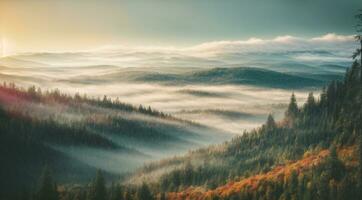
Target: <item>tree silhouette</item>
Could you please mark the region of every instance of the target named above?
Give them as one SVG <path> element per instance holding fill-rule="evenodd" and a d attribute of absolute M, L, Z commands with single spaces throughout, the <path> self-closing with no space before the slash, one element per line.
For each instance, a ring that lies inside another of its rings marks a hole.
<path fill-rule="evenodd" d="M 357 35 L 356 33 L 355 38 L 360 44 L 360 48 L 357 48 L 355 52 L 354 52 L 352 57 L 354 58 L 352 59 L 356 59 L 359 55 L 360 57 L 360 64 L 362 67 L 362 10 L 360 10 L 360 13 L 355 16 L 357 20 L 357 26 L 356 24 L 357 30 L 356 29 L 357 33 Z"/>
<path fill-rule="evenodd" d="M 106 200 L 107 198 L 107 193 L 105 185 L 105 181 L 102 172 L 99 170 L 98 169 L 96 176 L 96 177 L 93 181 L 91 185 L 90 190 L 88 194 L 88 200 Z"/>
<path fill-rule="evenodd" d="M 344 168 L 343 164 L 338 158 L 336 147 L 333 144 L 330 149 L 330 154 L 327 160 L 327 172 L 330 178 L 337 180 L 339 180 L 342 178 L 344 170 Z"/>
<path fill-rule="evenodd" d="M 152 200 L 153 198 L 153 197 L 149 188 L 146 183 L 143 183 L 141 187 L 138 190 L 136 195 L 137 199 L 138 200 Z"/>
<path fill-rule="evenodd" d="M 286 119 L 290 127 L 291 126 L 292 126 L 294 122 L 298 115 L 299 111 L 299 109 L 297 103 L 296 98 L 294 93 L 292 93 L 292 95 L 290 99 L 290 104 L 289 102 L 288 108 L 285 114 Z"/>
<path fill-rule="evenodd" d="M 272 114 L 269 114 L 267 119 L 266 124 L 265 126 L 267 131 L 268 131 L 272 130 L 276 128 L 276 123 Z"/>
<path fill-rule="evenodd" d="M 359 146 L 358 153 L 359 153 L 358 157 L 359 161 L 358 172 L 358 188 L 357 190 L 359 194 L 357 194 L 361 196 L 359 197 L 362 197 L 362 135 L 360 135 L 359 138 Z"/>
<path fill-rule="evenodd" d="M 57 191 L 56 185 L 52 178 L 50 170 L 48 167 L 49 166 L 45 166 L 42 173 L 40 180 L 39 190 L 38 191 L 36 195 L 36 199 L 39 200 L 57 200 L 59 199 L 59 195 Z"/>

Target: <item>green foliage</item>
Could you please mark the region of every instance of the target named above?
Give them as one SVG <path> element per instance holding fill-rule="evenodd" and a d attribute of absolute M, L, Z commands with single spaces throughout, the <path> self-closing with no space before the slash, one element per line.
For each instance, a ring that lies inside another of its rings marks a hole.
<path fill-rule="evenodd" d="M 361 181 L 356 170 L 347 170 L 342 161 L 338 158 L 336 148 L 356 144 L 362 129 L 362 93 L 361 66 L 355 62 L 347 72 L 343 81 L 333 81 L 322 92 L 320 98 L 316 99 L 312 92 L 308 96 L 307 101 L 300 109 L 297 105 L 296 96 L 292 95 L 284 120 L 277 126 L 271 114 L 262 128 L 251 131 L 233 139 L 231 142 L 218 146 L 191 152 L 187 157 L 167 161 L 154 166 L 154 168 L 161 168 L 165 166 L 191 162 L 196 163 L 192 168 L 192 182 L 186 182 L 182 178 L 186 168 L 180 168 L 167 173 L 161 177 L 159 184 L 162 191 L 179 191 L 190 186 L 203 186 L 211 189 L 224 184 L 231 180 L 239 180 L 246 177 L 265 172 L 276 166 L 283 164 L 287 161 L 300 159 L 306 151 L 310 151 L 330 148 L 331 153 L 320 167 L 316 168 L 309 174 L 303 175 L 303 180 L 299 180 L 294 173 L 282 190 L 275 186 L 267 185 L 260 187 L 260 193 L 254 194 L 256 200 L 266 196 L 272 196 L 276 199 L 324 199 L 337 198 L 339 193 L 347 193 L 351 195 L 351 199 L 355 198 L 354 194 L 361 190 L 355 187 L 346 188 L 342 186 L 347 182 L 355 186 Z"/>
<path fill-rule="evenodd" d="M 121 186 L 118 184 L 116 184 L 112 183 L 110 190 L 108 193 L 109 195 L 109 200 L 124 200 L 123 196 L 123 192 Z"/>
<path fill-rule="evenodd" d="M 91 184 L 89 192 L 87 196 L 87 199 L 90 200 L 107 200 L 107 193 L 105 184 L 105 180 L 101 171 L 99 170 L 98 170 L 95 178 Z"/>
<path fill-rule="evenodd" d="M 264 127 L 267 131 L 271 131 L 275 129 L 277 127 L 276 123 L 272 114 L 269 114 L 265 125 Z"/>
<path fill-rule="evenodd" d="M 287 109 L 286 114 L 285 112 L 286 119 L 288 122 L 291 127 L 293 125 L 295 121 L 298 116 L 299 112 L 299 110 L 296 99 L 295 94 L 293 93 L 290 99 L 290 102 Z"/>
<path fill-rule="evenodd" d="M 338 158 L 335 146 L 331 146 L 330 150 L 330 154 L 326 162 L 326 174 L 329 178 L 337 180 L 342 180 L 340 179 L 344 177 L 345 171 L 343 164 Z"/>
<path fill-rule="evenodd" d="M 56 185 L 52 178 L 51 173 L 48 167 L 45 167 L 42 174 L 40 179 L 40 183 L 39 188 L 36 194 L 36 200 L 59 200 L 59 196 Z"/>
<path fill-rule="evenodd" d="M 147 184 L 145 183 L 144 182 L 138 190 L 136 194 L 136 200 L 150 200 L 154 199 L 152 194 Z"/>
<path fill-rule="evenodd" d="M 150 200 L 154 199 L 154 194 L 160 194 L 159 199 L 165 199 L 165 191 L 179 191 L 192 186 L 198 186 L 212 189 L 233 180 L 238 180 L 268 171 L 274 167 L 284 164 L 291 160 L 298 160 L 308 151 L 330 148 L 330 154 L 323 162 L 304 172 L 293 171 L 289 177 L 273 180 L 263 180 L 255 189 L 245 188 L 225 199 L 257 200 L 261 199 L 276 200 L 346 200 L 358 200 L 362 198 L 362 66 L 356 60 L 347 71 L 343 81 L 332 81 L 322 92 L 319 100 L 315 99 L 313 93 L 309 93 L 307 101 L 303 107 L 299 108 L 293 92 L 284 118 L 278 125 L 270 114 L 265 125 L 235 138 L 231 141 L 221 145 L 193 151 L 186 156 L 173 159 L 144 168 L 144 173 L 148 173 L 155 169 L 177 165 L 178 167 L 162 175 L 158 182 L 152 184 L 144 183 L 138 187 L 129 185 L 121 187 L 113 185 L 108 193 L 102 172 L 98 171 L 96 177 L 87 190 L 87 200 L 110 200 L 123 199 Z M 31 132 L 32 137 L 43 138 L 42 132 L 54 128 L 56 132 L 69 132 L 69 141 L 77 142 L 77 136 L 86 135 L 81 141 L 87 140 L 86 145 L 95 145 L 91 143 L 96 140 L 96 144 L 111 149 L 113 144 L 96 138 L 81 128 L 76 129 L 65 126 L 58 126 L 48 122 L 27 121 L 18 119 L 14 120 L 14 116 L 0 106 L 0 136 L 4 145 L 0 147 L 0 152 L 4 152 L 12 147 L 8 143 L 20 148 L 19 152 L 26 154 L 27 150 L 31 150 L 35 147 L 39 148 L 37 152 L 41 152 L 42 148 L 29 142 L 27 133 Z M 64 102 L 68 104 L 79 105 L 83 103 L 130 112 L 138 112 L 165 117 L 166 115 L 141 106 L 137 108 L 110 99 L 105 95 L 102 100 L 90 99 L 77 94 L 73 97 L 62 94 L 57 90 L 44 93 L 32 86 L 26 91 L 18 90 L 14 84 L 1 86 L 1 90 L 19 96 L 23 99 L 30 99 L 41 102 L 45 101 Z M 51 177 L 49 171 L 45 170 L 42 176 L 40 186 L 35 196 L 38 200 L 55 200 L 59 198 L 56 186 Z M 346 166 L 338 157 L 337 149 L 352 145 L 359 145 L 358 159 L 359 163 L 357 167 Z M 111 124 L 116 126 L 110 126 L 94 125 L 91 120 L 87 125 L 91 125 L 98 129 L 112 131 L 122 123 L 127 127 L 138 127 L 132 122 L 126 123 L 119 119 L 111 119 Z M 4 154 L 0 159 L 8 160 L 19 155 L 9 155 Z M 362 45 L 361 35 L 357 35 L 357 39 L 361 42 L 361 49 L 357 50 L 356 56 L 361 53 Z M 159 135 L 157 130 L 150 130 L 151 138 L 155 135 Z M 209 199 L 221 199 L 218 195 L 213 194 Z M 0 162 L 6 167 L 14 166 L 5 162 Z M 71 199 L 70 195 L 63 195 L 64 199 Z M 84 199 L 84 195 L 78 194 L 79 199 Z M 66 137 L 54 140 L 63 140 L 68 141 Z M 134 130 L 148 129 L 147 126 Z M 46 140 L 52 141 L 52 136 Z M 357 18 L 362 19 L 361 14 Z M 25 144 L 29 145 L 26 149 Z"/>

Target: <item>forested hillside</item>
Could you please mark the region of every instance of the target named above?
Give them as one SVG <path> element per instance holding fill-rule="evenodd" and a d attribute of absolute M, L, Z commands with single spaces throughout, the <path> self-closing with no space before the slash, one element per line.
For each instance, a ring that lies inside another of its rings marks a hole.
<path fill-rule="evenodd" d="M 43 92 L 33 86 L 26 90 L 5 82 L 0 88 L 0 186 L 0 199 L 64 200 L 202 200 L 362 200 L 362 37 L 359 33 L 356 38 L 361 45 L 353 55 L 354 59 L 358 58 L 346 72 L 344 79 L 333 81 L 323 88 L 318 99 L 310 92 L 305 104 L 299 104 L 293 92 L 283 118 L 277 122 L 271 113 L 262 126 L 234 138 L 230 141 L 195 150 L 190 150 L 185 156 L 176 156 L 147 164 L 130 174 L 119 169 L 140 167 L 149 157 L 163 157 L 213 141 L 223 141 L 217 130 L 187 121 L 181 120 L 150 108 L 136 107 L 105 96 L 100 100 L 77 94 L 71 96 L 64 94 L 57 90 Z M 216 78 L 225 70 L 216 70 L 210 74 Z M 83 183 L 90 180 L 90 174 L 97 174 L 87 185 Z M 362 22 L 362 13 L 356 16 Z"/>
<path fill-rule="evenodd" d="M 362 123 L 362 72 L 361 65 L 355 62 L 347 72 L 343 81 L 334 81 L 322 90 L 320 97 L 316 98 L 310 92 L 307 102 L 302 106 L 298 106 L 294 94 L 291 98 L 283 120 L 276 122 L 271 114 L 263 126 L 250 132 L 246 132 L 241 136 L 237 137 L 226 143 L 192 151 L 185 156 L 171 158 L 152 163 L 142 168 L 121 185 L 113 184 L 107 188 L 102 172 L 98 172 L 96 178 L 88 186 L 80 187 L 67 186 L 50 189 L 40 187 L 33 196 L 37 200 L 42 195 L 54 195 L 54 199 L 89 199 L 112 200 L 121 199 L 125 200 L 166 199 L 231 199 L 252 200 L 256 199 L 281 200 L 310 200 L 314 199 L 327 200 L 333 199 L 340 200 L 345 199 L 356 200 L 361 198 L 362 184 Z"/>
<path fill-rule="evenodd" d="M 317 199 L 328 199 L 336 197 L 337 193 L 343 193 L 341 197 L 349 194 L 352 199 L 361 189 L 356 187 L 360 182 L 358 159 L 358 139 L 361 135 L 362 125 L 362 90 L 361 67 L 356 61 L 347 72 L 343 81 L 334 81 L 324 88 L 318 100 L 310 93 L 307 101 L 302 107 L 298 107 L 294 95 L 292 95 L 288 109 L 285 113 L 285 118 L 279 122 L 275 122 L 271 114 L 266 123 L 260 128 L 233 139 L 225 144 L 191 152 L 187 156 L 162 161 L 146 166 L 135 177 L 143 177 L 143 181 L 148 181 L 159 191 L 171 191 L 180 193 L 171 193 L 170 198 L 185 199 L 188 195 L 193 194 L 192 199 L 201 199 L 212 196 L 217 200 L 218 197 L 240 199 Z M 221 185 L 242 181 L 258 174 L 267 174 L 281 166 L 288 168 L 290 164 L 309 156 L 321 154 L 324 156 L 318 156 L 314 163 L 305 163 L 296 168 L 290 167 L 290 171 L 294 169 L 293 173 L 282 173 L 270 179 L 266 178 L 258 184 L 245 186 L 225 193 L 221 190 L 227 189 L 227 185 L 220 188 Z M 308 197 L 296 197 L 294 192 L 289 192 L 291 174 L 296 177 L 294 181 L 303 178 L 303 183 L 295 183 L 304 190 L 312 190 Z M 159 176 L 158 181 L 154 181 L 154 175 L 171 167 L 176 168 Z M 328 159 L 324 159 L 329 152 L 323 150 L 332 148 L 332 152 Z M 335 195 L 329 196 L 329 192 L 335 192 Z M 265 196 L 274 194 L 273 198 Z M 325 188 L 318 188 L 323 187 L 322 183 L 326 184 Z M 342 153 L 348 151 L 348 156 Z M 340 157 L 335 153 L 339 151 Z M 345 184 L 350 185 L 347 189 Z"/>
<path fill-rule="evenodd" d="M 46 165 L 55 172 L 57 180 L 62 184 L 75 183 L 83 183 L 89 180 L 97 169 L 102 169 L 115 180 L 122 174 L 142 165 L 145 161 L 157 159 L 193 148 L 209 143 L 221 136 L 218 131 L 192 122 L 175 118 L 169 115 L 141 105 L 138 107 L 120 102 L 118 99 L 112 99 L 105 96 L 101 99 L 77 94 L 73 96 L 61 93 L 59 90 L 43 91 L 39 88 L 32 87 L 25 89 L 10 83 L 3 83 L 0 88 L 0 175 L 3 179 L 0 183 L 0 194 L 17 191 L 20 187 L 25 190 L 33 188 L 42 170 Z"/>

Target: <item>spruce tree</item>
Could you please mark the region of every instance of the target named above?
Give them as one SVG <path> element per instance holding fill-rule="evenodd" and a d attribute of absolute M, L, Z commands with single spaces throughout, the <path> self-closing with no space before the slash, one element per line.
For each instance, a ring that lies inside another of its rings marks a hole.
<path fill-rule="evenodd" d="M 292 199 L 296 199 L 297 198 L 298 190 L 298 176 L 297 172 L 293 170 L 290 176 L 289 185 L 289 192 L 290 194 Z"/>
<path fill-rule="evenodd" d="M 343 164 L 338 158 L 336 147 L 333 144 L 330 148 L 330 153 L 328 158 L 327 159 L 327 171 L 329 178 L 337 180 L 340 180 L 342 177 L 344 173 L 344 168 Z"/>
<path fill-rule="evenodd" d="M 265 126 L 267 131 L 268 131 L 272 130 L 276 128 L 276 123 L 272 114 L 269 114 L 267 119 L 266 124 Z"/>
<path fill-rule="evenodd" d="M 159 196 L 159 200 L 166 200 L 166 194 L 163 192 L 161 192 Z"/>
<path fill-rule="evenodd" d="M 360 56 L 360 65 L 362 68 L 362 10 L 360 10 L 360 13 L 355 16 L 357 20 L 357 35 L 356 33 L 355 38 L 360 44 L 360 48 L 357 48 L 355 52 L 354 52 L 352 57 L 354 58 L 352 59 L 358 58 L 356 57 Z"/>
<path fill-rule="evenodd" d="M 331 182 L 330 180 L 329 187 L 329 200 L 337 200 L 337 193 L 338 195 L 337 190 L 337 185 L 336 181 L 332 180 Z"/>
<path fill-rule="evenodd" d="M 295 95 L 293 92 L 292 95 L 290 99 L 290 104 L 289 102 L 288 108 L 285 114 L 285 116 L 289 126 L 292 126 L 294 124 L 295 120 L 298 115 L 299 111 Z"/>
<path fill-rule="evenodd" d="M 112 183 L 111 189 L 109 193 L 110 197 L 108 198 L 111 200 L 123 200 L 123 197 L 121 187 L 120 188 L 119 184 L 116 184 Z"/>
<path fill-rule="evenodd" d="M 51 173 L 47 165 L 43 170 L 40 180 L 40 183 L 38 191 L 36 195 L 36 199 L 39 200 L 57 200 L 59 199 L 59 195 L 57 191 L 56 185 L 52 178 Z"/>
<path fill-rule="evenodd" d="M 323 172 L 320 177 L 319 179 L 318 186 L 318 199 L 323 200 L 329 200 L 329 176 L 328 174 Z"/>
<path fill-rule="evenodd" d="M 362 199 L 362 135 L 360 135 L 359 138 L 359 152 L 358 150 L 359 156 L 358 154 L 359 159 L 358 174 L 358 186 L 357 191 L 360 199 L 361 197 Z"/>
<path fill-rule="evenodd" d="M 306 104 L 304 106 L 304 111 L 306 116 L 305 117 L 310 118 L 314 117 L 312 116 L 315 111 L 316 106 L 316 102 L 314 97 L 313 92 L 310 92 L 308 96 Z"/>
<path fill-rule="evenodd" d="M 153 197 L 149 188 L 147 184 L 145 183 L 144 182 L 138 190 L 136 194 L 136 196 L 137 200 L 152 200 L 153 198 Z"/>
<path fill-rule="evenodd" d="M 88 200 L 105 200 L 107 199 L 107 195 L 105 183 L 105 180 L 101 171 L 99 170 L 97 170 L 96 177 L 93 181 L 91 185 L 90 190 L 88 196 Z"/>
<path fill-rule="evenodd" d="M 125 192 L 124 196 L 124 200 L 132 200 L 132 193 L 129 189 Z"/>
<path fill-rule="evenodd" d="M 354 197 L 353 199 L 352 185 L 350 178 L 347 176 L 345 176 L 341 182 L 338 187 L 338 194 L 337 199 L 340 200 L 355 199 Z"/>
<path fill-rule="evenodd" d="M 184 169 L 184 178 L 183 176 L 184 181 L 184 185 L 192 185 L 193 179 L 193 167 L 190 161 L 187 161 L 187 162 Z"/>

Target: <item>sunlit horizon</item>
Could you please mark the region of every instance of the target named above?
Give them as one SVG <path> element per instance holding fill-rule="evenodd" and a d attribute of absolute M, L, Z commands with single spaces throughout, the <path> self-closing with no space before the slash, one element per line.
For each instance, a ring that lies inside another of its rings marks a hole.
<path fill-rule="evenodd" d="M 123 43 L 125 44 L 107 44 L 85 48 L 74 48 L 58 49 L 58 47 L 41 49 L 33 48 L 35 49 L 19 49 L 14 41 L 11 41 L 5 37 L 1 37 L 1 57 L 14 56 L 14 55 L 34 53 L 65 53 L 88 52 L 93 51 L 95 52 L 105 50 L 120 49 L 138 51 L 190 51 L 211 49 L 215 49 L 220 46 L 249 45 L 261 45 L 268 42 L 271 42 L 288 45 L 297 48 L 301 41 L 311 44 L 316 43 L 315 48 L 321 45 L 319 48 L 322 49 L 326 46 L 322 46 L 329 43 L 332 44 L 337 43 L 340 45 L 348 45 L 357 46 L 354 42 L 354 35 L 341 35 L 334 33 L 327 33 L 322 35 L 316 35 L 313 37 L 302 37 L 285 34 L 280 36 L 263 38 L 261 37 L 253 37 L 243 40 L 217 40 L 207 41 L 200 43 L 196 43 L 189 45 L 179 45 L 171 43 L 167 45 L 134 45 Z M 278 50 L 279 46 L 275 47 L 271 46 L 270 49 Z M 248 50 L 246 48 L 242 51 Z"/>

